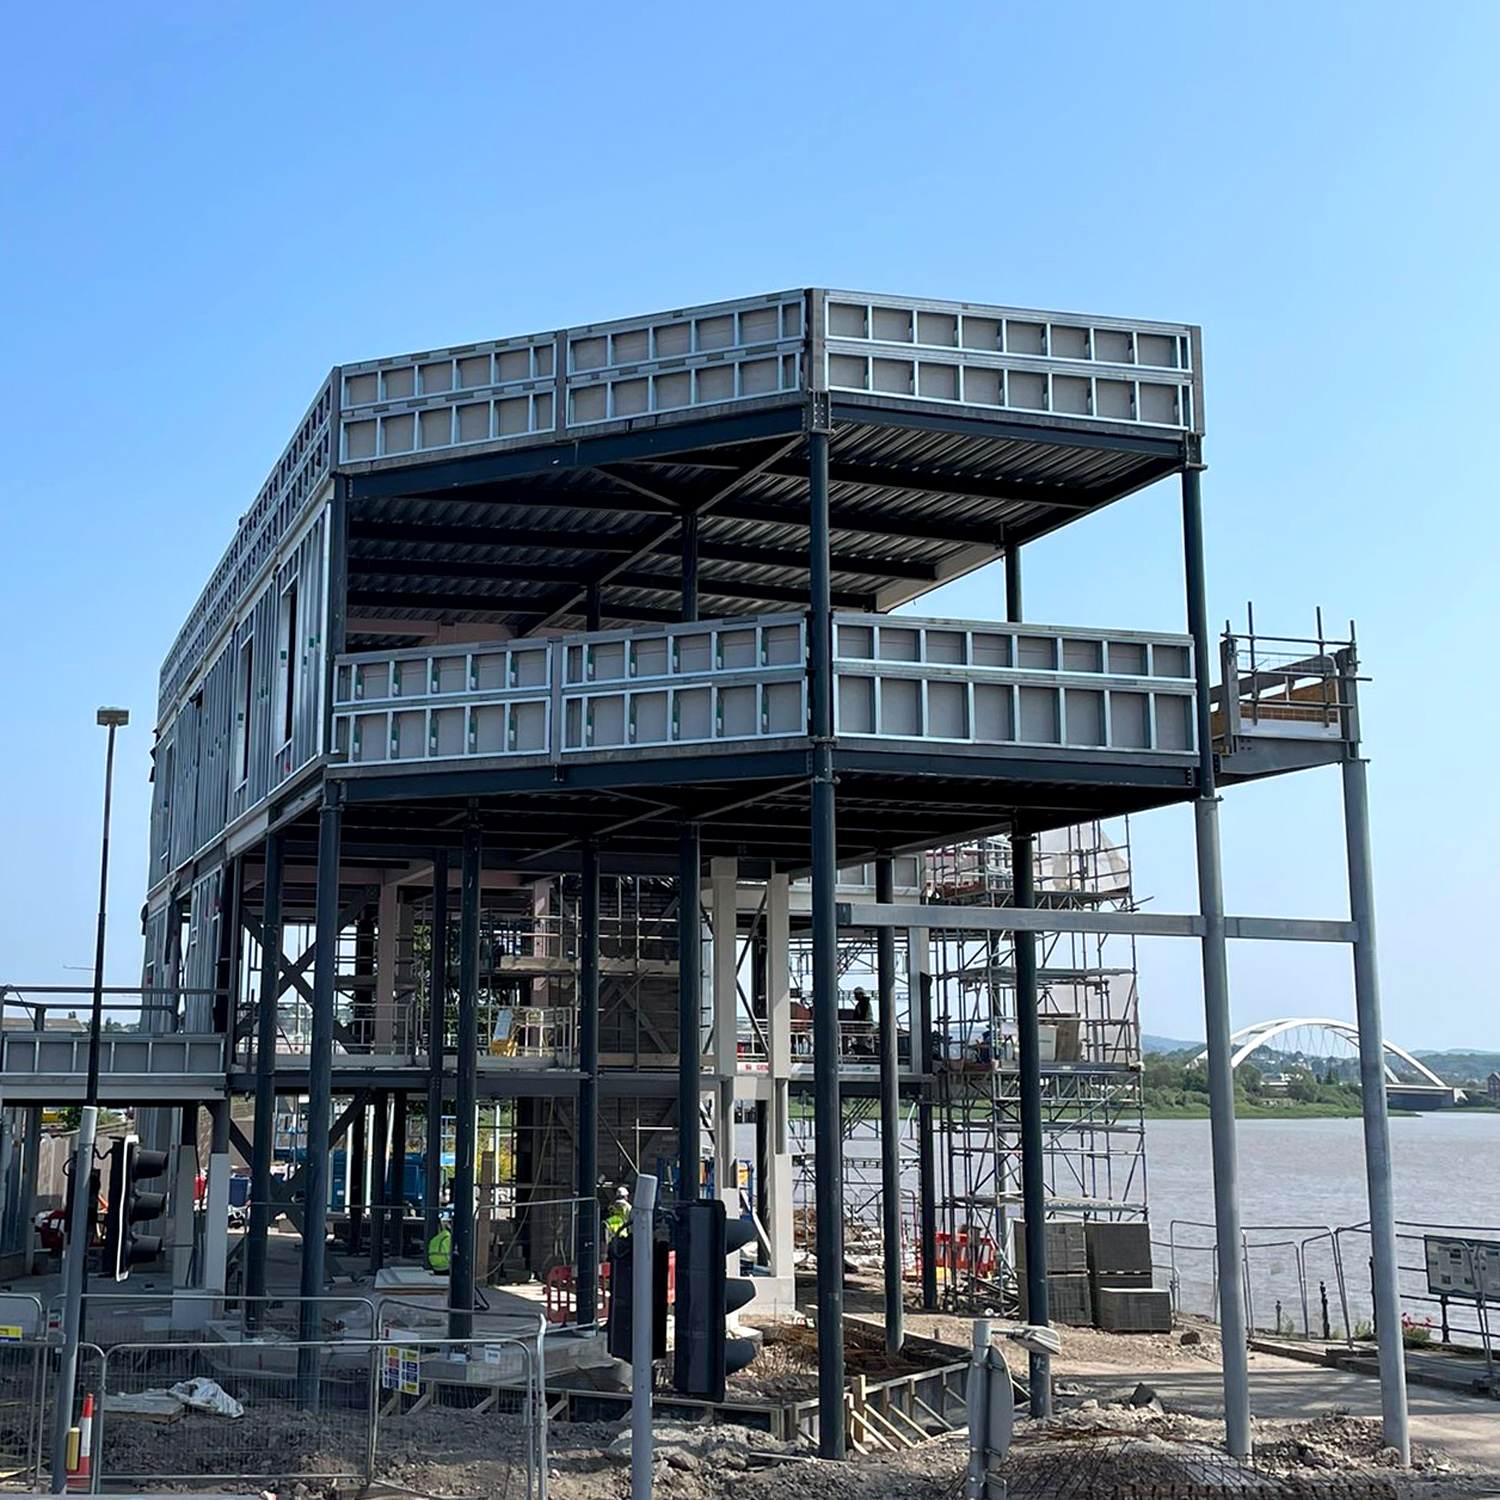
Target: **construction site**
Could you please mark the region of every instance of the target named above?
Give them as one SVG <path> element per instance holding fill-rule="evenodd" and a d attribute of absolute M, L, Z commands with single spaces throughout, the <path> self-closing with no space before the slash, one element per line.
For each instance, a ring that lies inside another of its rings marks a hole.
<path fill-rule="evenodd" d="M 1180 1362 L 1169 1293 L 1153 1263 L 1142 1096 L 1137 940 L 1175 938 L 1201 949 L 1212 1101 L 1219 1326 L 1193 1355 L 1214 1387 L 1215 1412 L 1110 1438 L 1136 1493 L 1378 1493 L 1410 1465 L 1381 1087 L 1365 1089 L 1381 1413 L 1340 1450 L 1346 1488 L 1315 1490 L 1297 1461 L 1254 1469 L 1230 1072 L 1227 941 L 1343 943 L 1353 954 L 1362 1060 L 1381 1065 L 1354 630 L 1299 639 L 1210 631 L 1201 518 L 1203 368 L 1197 327 L 805 288 L 333 368 L 241 521 L 161 667 L 140 987 L 102 994 L 103 1034 L 75 1022 L 91 994 L 12 986 L 0 1046 L 8 1390 L 33 1393 L 3 1445 L 16 1474 L 45 1483 L 53 1431 L 77 1430 L 85 1391 L 98 1439 L 82 1488 L 172 1480 L 483 1486 L 556 1497 L 623 1494 L 609 1446 L 629 1405 L 630 1367 L 608 1353 L 611 1247 L 642 1173 L 657 1180 L 669 1238 L 674 1207 L 713 1199 L 753 1231 L 744 1255 L 758 1355 L 716 1401 L 688 1399 L 657 1371 L 662 1422 L 745 1422 L 757 1432 L 735 1494 L 806 1493 L 801 1457 L 896 1464 L 862 1494 L 955 1493 L 920 1487 L 915 1447 L 953 1454 L 971 1417 L 969 1319 L 1138 1339 L 1128 1359 Z M 57 1113 L 99 1105 L 101 1128 L 168 1155 L 160 1259 L 83 1303 L 77 1399 L 57 1395 L 55 1298 L 30 1291 L 38 1214 L 62 1194 Z M 1330 765 L 1343 769 L 1351 917 L 1267 918 L 1224 911 L 1217 808 L 1238 784 Z M 1113 504 L 1180 507 L 1183 627 L 1174 632 L 1031 621 L 1022 598 L 1029 544 Z M 1141 908 L 1130 859 L 1132 822 L 1173 804 L 1194 808 L 1199 907 L 1179 915 Z M 1036 1341 L 1012 1361 L 1019 1409 L 1067 1439 L 1067 1385 Z M 492 1468 L 439 1479 L 390 1433 L 420 1416 Z M 988 620 L 928 618 L 925 593 L 988 566 L 996 603 Z M 1062 1474 L 1010 1474 L 1013 1494 L 1105 1494 L 1098 1447 Z M 733 1464 L 695 1427 L 662 1493 L 713 1494 L 702 1469 Z M 241 1410 L 232 1440 L 180 1440 L 210 1423 L 200 1379 Z M 1146 1474 L 1119 1445 L 1190 1443 L 1193 1461 Z"/>

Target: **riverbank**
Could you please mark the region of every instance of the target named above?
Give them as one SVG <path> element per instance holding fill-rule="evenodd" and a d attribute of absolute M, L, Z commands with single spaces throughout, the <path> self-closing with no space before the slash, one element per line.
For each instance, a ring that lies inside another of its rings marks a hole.
<path fill-rule="evenodd" d="M 1252 1102 L 1242 1096 L 1235 1101 L 1236 1118 L 1242 1120 L 1339 1119 L 1360 1117 L 1360 1106 L 1336 1103 L 1284 1100 Z M 1144 1108 L 1143 1116 L 1146 1121 L 1171 1120 L 1206 1120 L 1211 1117 L 1207 1101 L 1180 1104 L 1150 1103 Z M 1393 1115 L 1411 1112 L 1390 1111 Z"/>

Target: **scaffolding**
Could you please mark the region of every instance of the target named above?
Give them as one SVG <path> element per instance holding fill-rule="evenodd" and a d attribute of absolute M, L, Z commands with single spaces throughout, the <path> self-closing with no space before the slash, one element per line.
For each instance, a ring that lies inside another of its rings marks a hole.
<path fill-rule="evenodd" d="M 947 1304 L 955 1309 L 1008 1292 L 1013 1284 L 1012 1226 L 1020 1219 L 1022 1162 L 1013 944 L 1009 934 L 951 930 L 931 932 L 939 1178 L 939 1279 Z M 1148 1212 L 1136 957 L 1133 935 L 1047 934 L 1038 941 L 1045 1183 L 1048 1217 L 1139 1221 Z M 1060 911 L 1133 911 L 1128 821 L 1109 828 L 1097 820 L 1037 839 L 1035 883 L 1037 906 Z M 1014 896 L 1009 842 L 992 839 L 936 852 L 929 858 L 930 898 L 945 905 L 1010 906 Z"/>
<path fill-rule="evenodd" d="M 930 975 L 932 997 L 931 1066 L 935 1079 L 934 1129 L 938 1148 L 938 1280 L 947 1304 L 957 1310 L 978 1299 L 989 1305 L 1012 1288 L 1011 1226 L 1021 1215 L 1021 1149 L 1013 952 L 1009 934 L 933 928 L 915 949 L 897 946 L 896 995 L 901 1065 L 909 1069 L 914 1026 L 909 1001 L 913 967 Z M 1146 1216 L 1146 1173 L 1135 939 L 1130 935 L 1048 934 L 1039 941 L 1039 1004 L 1043 1053 L 1044 1169 L 1049 1216 L 1138 1221 Z M 1098 820 L 1039 838 L 1035 853 L 1037 905 L 1056 910 L 1134 911 L 1128 821 L 1109 826 Z M 856 1090 L 862 1073 L 874 1070 L 876 1043 L 856 1021 L 841 1028 L 846 1239 L 852 1263 L 880 1253 L 882 1145 L 877 1100 Z M 897 863 L 896 898 L 956 906 L 1008 907 L 1014 898 L 1010 843 L 998 837 L 933 850 Z M 904 1099 L 897 1150 L 901 1168 L 904 1271 L 917 1276 L 917 1107 Z M 843 996 L 876 987 L 873 934 L 842 933 L 839 966 Z M 798 1224 L 810 1230 L 815 1192 L 810 1119 L 793 1118 Z M 840 895 L 855 899 L 875 882 L 868 866 L 840 871 Z M 810 958 L 805 945 L 793 942 L 792 959 L 794 994 Z"/>

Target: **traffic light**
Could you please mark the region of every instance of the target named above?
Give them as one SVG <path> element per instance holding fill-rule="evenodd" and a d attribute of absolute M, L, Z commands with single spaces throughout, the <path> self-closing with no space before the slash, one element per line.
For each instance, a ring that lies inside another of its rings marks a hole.
<path fill-rule="evenodd" d="M 133 1266 L 153 1261 L 160 1254 L 162 1242 L 161 1236 L 138 1234 L 133 1226 L 159 1217 L 166 1206 L 166 1193 L 141 1189 L 139 1183 L 164 1176 L 168 1165 L 167 1153 L 140 1148 L 137 1136 L 113 1141 L 110 1158 L 110 1184 L 107 1202 L 104 1251 L 105 1271 L 119 1281 L 127 1279 Z"/>
<path fill-rule="evenodd" d="M 612 1357 L 630 1361 L 633 1357 L 634 1291 L 634 1236 L 627 1232 L 617 1234 L 610 1243 L 608 1251 L 610 1297 L 607 1324 L 607 1350 Z M 658 1241 L 653 1236 L 652 1296 L 650 1312 L 652 1320 L 652 1359 L 666 1358 L 667 1310 L 670 1249 L 664 1240 Z"/>
<path fill-rule="evenodd" d="M 676 1300 L 676 1342 L 673 1385 L 680 1393 L 715 1402 L 724 1400 L 726 1376 L 746 1367 L 760 1350 L 758 1340 L 727 1337 L 726 1317 L 751 1302 L 756 1290 L 748 1279 L 728 1276 L 727 1257 L 738 1252 L 755 1239 L 753 1226 L 741 1220 L 728 1221 L 724 1204 L 716 1199 L 703 1199 L 678 1209 Z"/>

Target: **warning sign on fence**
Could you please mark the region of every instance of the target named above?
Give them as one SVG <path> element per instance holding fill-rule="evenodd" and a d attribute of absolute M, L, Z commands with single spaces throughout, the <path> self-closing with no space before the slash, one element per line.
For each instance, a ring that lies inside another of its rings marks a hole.
<path fill-rule="evenodd" d="M 384 1347 L 381 1382 L 384 1389 L 415 1395 L 420 1393 L 420 1355 L 415 1348 L 393 1345 Z"/>

